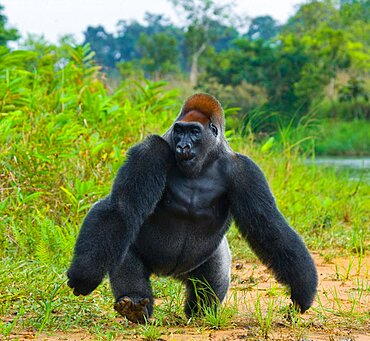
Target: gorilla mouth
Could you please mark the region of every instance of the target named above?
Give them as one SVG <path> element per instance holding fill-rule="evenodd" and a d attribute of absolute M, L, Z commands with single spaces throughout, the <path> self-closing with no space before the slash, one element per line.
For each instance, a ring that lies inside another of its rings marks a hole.
<path fill-rule="evenodd" d="M 187 162 L 192 161 L 195 157 L 195 155 L 191 153 L 184 153 L 182 154 L 177 154 L 177 157 L 176 157 L 178 161 L 183 162 Z"/>
<path fill-rule="evenodd" d="M 176 159 L 183 162 L 190 161 L 195 158 L 195 153 L 190 150 L 191 149 L 185 148 L 187 149 L 182 149 L 176 152 Z"/>

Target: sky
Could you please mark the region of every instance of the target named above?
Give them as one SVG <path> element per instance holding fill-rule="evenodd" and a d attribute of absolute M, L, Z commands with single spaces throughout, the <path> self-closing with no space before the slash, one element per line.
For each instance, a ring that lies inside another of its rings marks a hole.
<path fill-rule="evenodd" d="M 142 22 L 145 12 L 164 14 L 176 23 L 179 19 L 171 4 L 168 0 L 46 0 L 0 0 L 1 4 L 5 7 L 4 13 L 8 18 L 8 27 L 14 27 L 18 29 L 22 36 L 31 33 L 42 35 L 51 42 L 57 42 L 58 38 L 67 34 L 74 34 L 78 42 L 83 42 L 83 32 L 89 26 L 103 25 L 108 32 L 115 32 L 117 21 L 124 19 L 135 19 Z M 242 16 L 254 17 L 262 15 L 270 15 L 281 23 L 285 22 L 290 15 L 294 14 L 296 5 L 303 2 L 303 0 L 236 0 L 234 10 L 237 15 Z"/>

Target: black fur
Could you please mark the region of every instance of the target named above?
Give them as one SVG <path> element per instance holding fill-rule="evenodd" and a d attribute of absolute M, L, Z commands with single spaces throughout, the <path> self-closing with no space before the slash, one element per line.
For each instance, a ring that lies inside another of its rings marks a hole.
<path fill-rule="evenodd" d="M 131 245 L 145 220 L 154 210 L 163 193 L 166 183 L 167 171 L 173 162 L 171 153 L 168 145 L 160 136 L 150 136 L 142 143 L 134 147 L 129 151 L 127 160 L 118 173 L 109 196 L 93 205 L 83 223 L 74 251 L 74 258 L 71 266 L 68 271 L 68 285 L 73 288 L 76 295 L 86 295 L 93 291 L 101 282 L 106 273 L 112 270 L 119 260 L 125 256 L 127 249 Z M 156 155 L 155 159 L 151 155 Z"/>
<path fill-rule="evenodd" d="M 291 290 L 291 298 L 300 308 L 302 312 L 306 311 L 312 304 L 316 291 L 318 280 L 315 265 L 305 245 L 300 237 L 288 224 L 278 209 L 263 173 L 254 162 L 245 156 L 236 153 L 236 158 L 229 176 L 229 196 L 231 212 L 239 229 L 261 261 L 271 269 L 278 281 L 289 286 Z"/>
<path fill-rule="evenodd" d="M 289 226 L 277 208 L 264 176 L 258 167 L 249 158 L 232 152 L 223 135 L 224 127 L 221 106 L 212 96 L 202 94 L 189 98 L 175 123 L 163 137 L 151 136 L 131 149 L 124 165 L 119 171 L 109 196 L 98 202 L 92 207 L 84 221 L 76 244 L 73 262 L 68 272 L 69 284 L 76 295 L 85 295 L 94 290 L 108 272 L 116 303 L 115 310 L 132 321 L 140 322 L 151 316 L 153 309 L 153 299 L 150 282 L 150 274 L 172 276 L 185 282 L 187 289 L 185 311 L 188 316 L 198 312 L 202 306 L 214 306 L 223 301 L 229 287 L 231 257 L 225 234 L 233 217 L 241 232 L 263 263 L 272 269 L 278 281 L 290 287 L 292 300 L 303 312 L 312 304 L 317 285 L 317 275 L 313 261 L 300 237 Z M 201 111 L 204 107 L 202 122 L 182 121 L 187 109 Z M 218 116 L 211 116 L 214 110 Z"/>

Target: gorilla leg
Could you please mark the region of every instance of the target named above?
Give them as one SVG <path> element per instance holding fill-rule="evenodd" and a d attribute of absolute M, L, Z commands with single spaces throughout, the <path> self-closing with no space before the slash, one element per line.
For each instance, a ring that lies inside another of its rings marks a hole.
<path fill-rule="evenodd" d="M 185 306 L 185 312 L 188 317 L 198 313 L 202 313 L 202 309 L 209 307 L 215 307 L 223 301 L 227 293 L 230 283 L 230 273 L 231 255 L 226 237 L 224 237 L 221 243 L 211 258 L 200 266 L 189 273 L 186 282 L 187 294 Z"/>
<path fill-rule="evenodd" d="M 150 275 L 150 271 L 146 267 L 141 260 L 134 247 L 130 247 L 125 257 L 115 269 L 111 271 L 109 275 L 112 289 L 116 302 L 114 306 L 115 310 L 132 322 L 143 322 L 151 316 L 153 311 L 153 298 L 151 286 L 149 279 Z"/>

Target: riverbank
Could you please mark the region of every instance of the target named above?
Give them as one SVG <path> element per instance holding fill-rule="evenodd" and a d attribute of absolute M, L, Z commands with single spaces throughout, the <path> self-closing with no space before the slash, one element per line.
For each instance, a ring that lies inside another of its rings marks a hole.
<path fill-rule="evenodd" d="M 308 159 L 304 162 L 308 165 L 313 166 L 318 166 L 332 170 L 340 174 L 345 174 L 349 180 L 354 181 L 362 181 L 370 184 L 370 157 L 356 157 L 324 156 L 320 157 L 320 156 L 313 159 Z"/>

